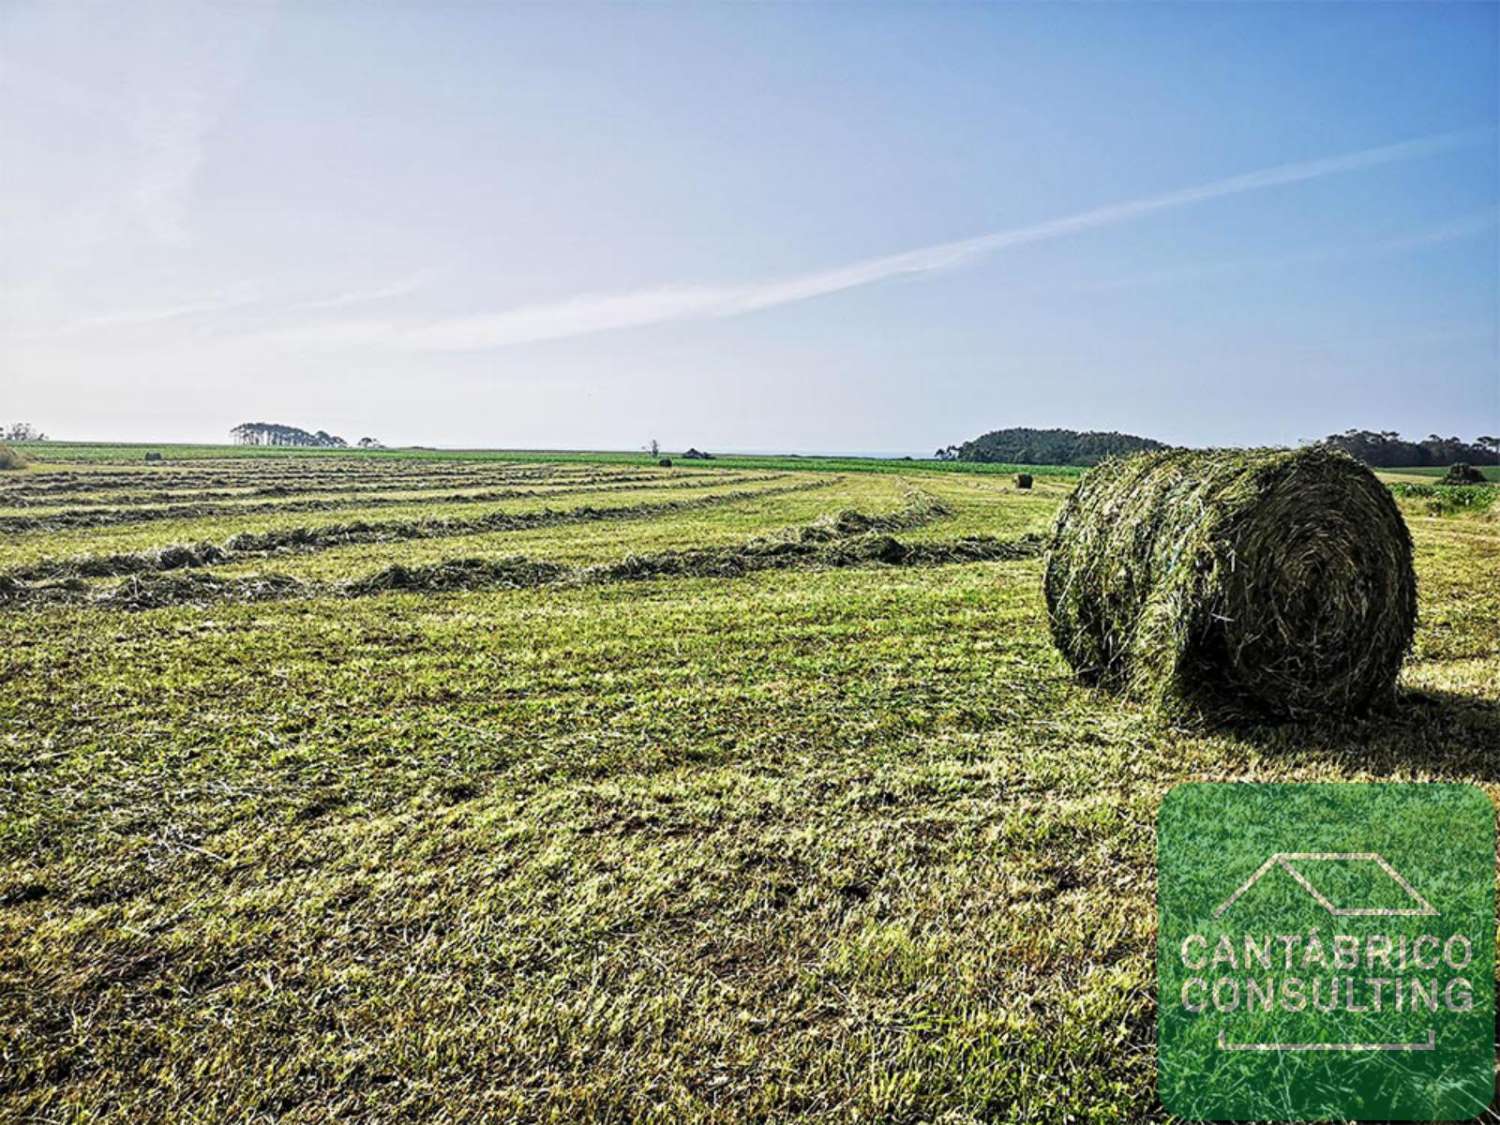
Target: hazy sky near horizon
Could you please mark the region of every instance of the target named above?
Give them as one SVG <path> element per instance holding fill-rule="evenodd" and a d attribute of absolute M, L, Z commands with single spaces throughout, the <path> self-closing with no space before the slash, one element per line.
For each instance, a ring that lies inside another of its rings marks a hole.
<path fill-rule="evenodd" d="M 1500 433 L 1500 5 L 1091 5 L 77 4 L 12 2 L 0 7 L 0 420 L 30 420 L 59 439 L 220 440 L 241 420 L 277 421 L 402 444 L 632 448 L 655 436 L 668 448 L 924 451 L 1006 425 L 1117 429 L 1189 444 L 1283 444 L 1351 427 L 1471 436 Z"/>

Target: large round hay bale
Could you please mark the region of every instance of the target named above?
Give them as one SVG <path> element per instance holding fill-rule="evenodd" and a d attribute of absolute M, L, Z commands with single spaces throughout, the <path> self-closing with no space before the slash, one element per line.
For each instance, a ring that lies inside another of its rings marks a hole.
<path fill-rule="evenodd" d="M 1106 461 L 1089 472 L 1058 515 L 1046 557 L 1045 594 L 1054 642 L 1083 679 L 1140 698 L 1177 719 L 1305 718 L 1355 713 L 1392 698 L 1397 675 L 1412 638 L 1417 613 L 1411 538 L 1391 495 L 1369 470 L 1343 453 L 1310 447 L 1295 451 L 1165 451 Z"/>

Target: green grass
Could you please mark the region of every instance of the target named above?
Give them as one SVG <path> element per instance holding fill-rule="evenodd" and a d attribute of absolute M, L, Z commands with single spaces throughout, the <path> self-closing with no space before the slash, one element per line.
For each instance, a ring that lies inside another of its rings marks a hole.
<path fill-rule="evenodd" d="M 1489 515 L 1436 516 L 1401 500 L 1416 541 L 1422 617 L 1398 712 L 1345 726 L 1182 733 L 1074 681 L 1048 640 L 1037 560 L 920 567 L 879 566 L 502 591 L 181 605 L 138 613 L 73 604 L 0 609 L 0 1118 L 58 1120 L 394 1118 L 613 1120 L 875 1119 L 1137 1122 L 1161 1116 L 1154 1097 L 1154 812 L 1178 780 L 1455 779 L 1500 792 L 1500 528 Z M 896 537 L 923 543 L 1044 529 L 1070 482 L 1044 477 L 1030 494 L 993 475 L 914 473 L 826 475 L 824 488 L 643 519 L 291 553 L 209 569 L 344 580 L 402 563 L 516 555 L 575 564 L 774 535 L 843 509 L 895 513 L 920 488 L 950 513 Z M 223 514 L 194 524 L 10 535 L 0 563 L 163 544 L 186 532 L 225 539 L 249 521 Z M 308 466 L 314 492 L 341 462 L 281 455 L 234 463 L 235 472 Z M 144 467 L 100 460 L 63 471 L 102 475 Z M 647 482 L 608 493 L 611 506 L 654 495 Z M 272 527 L 307 524 L 308 514 L 260 515 Z"/>
<path fill-rule="evenodd" d="M 143 462 L 145 451 L 160 451 L 168 464 L 196 460 L 329 459 L 345 461 L 490 461 L 655 466 L 658 459 L 641 452 L 611 451 L 461 450 L 401 448 L 379 450 L 294 448 L 226 445 L 119 443 L 114 444 L 49 441 L 24 446 L 38 459 L 61 463 L 100 463 Z M 842 472 L 1014 474 L 1019 471 L 1075 477 L 1085 471 L 1079 467 L 857 457 L 749 455 L 716 455 L 709 461 L 683 460 L 681 453 L 664 450 L 658 456 L 674 460 L 673 470 L 736 469 Z"/>
<path fill-rule="evenodd" d="M 1444 515 L 1464 512 L 1483 513 L 1491 509 L 1500 490 L 1487 484 L 1466 485 L 1411 484 L 1398 482 L 1388 486 L 1399 499 L 1419 502 L 1427 512 L 1436 515 Z"/>

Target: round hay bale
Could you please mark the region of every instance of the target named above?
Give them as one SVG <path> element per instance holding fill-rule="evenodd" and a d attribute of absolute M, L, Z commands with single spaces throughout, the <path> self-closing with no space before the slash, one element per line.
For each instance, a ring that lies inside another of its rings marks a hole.
<path fill-rule="evenodd" d="M 1053 640 L 1076 672 L 1087 681 L 1143 699 L 1174 719 L 1305 718 L 1356 713 L 1393 698 L 1395 681 L 1413 635 L 1417 609 L 1411 538 L 1391 494 L 1368 469 L 1343 453 L 1312 447 L 1295 451 L 1165 451 L 1106 461 L 1089 472 L 1058 514 L 1045 561 L 1045 594 Z"/>
<path fill-rule="evenodd" d="M 1482 472 L 1468 464 L 1460 462 L 1452 465 L 1439 483 L 1445 485 L 1463 485 L 1484 484 L 1488 482 Z"/>
<path fill-rule="evenodd" d="M 674 465 L 670 458 L 661 458 L 658 463 L 659 467 L 670 468 Z"/>
<path fill-rule="evenodd" d="M 1018 489 L 1025 490 L 1030 490 L 1034 484 L 1032 475 L 1027 473 L 1017 473 L 1016 482 Z"/>

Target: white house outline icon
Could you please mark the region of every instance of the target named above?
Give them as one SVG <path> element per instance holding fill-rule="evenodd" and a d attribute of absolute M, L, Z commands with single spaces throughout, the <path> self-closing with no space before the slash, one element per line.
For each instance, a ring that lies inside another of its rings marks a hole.
<path fill-rule="evenodd" d="M 1213 917 L 1219 918 L 1243 895 L 1273 868 L 1279 867 L 1289 875 L 1320 905 L 1332 915 L 1340 917 L 1363 916 L 1435 916 L 1440 913 L 1378 852 L 1278 852 L 1269 857 L 1234 893 L 1214 910 Z M 1299 871 L 1291 865 L 1293 861 L 1364 861 L 1376 863 L 1417 905 L 1413 907 L 1337 907 Z"/>

